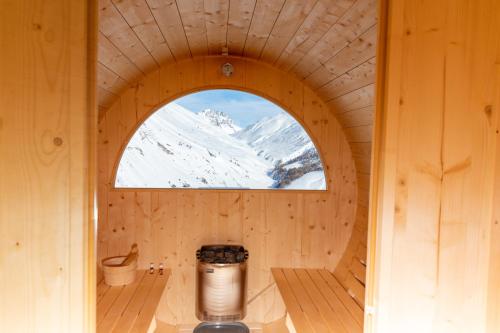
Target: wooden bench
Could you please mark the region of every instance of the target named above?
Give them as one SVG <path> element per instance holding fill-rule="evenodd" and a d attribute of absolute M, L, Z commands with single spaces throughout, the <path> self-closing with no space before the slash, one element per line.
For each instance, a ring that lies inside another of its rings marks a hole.
<path fill-rule="evenodd" d="M 96 331 L 104 333 L 113 332 L 132 332 L 136 333 L 143 332 L 147 332 L 153 321 L 156 310 L 162 294 L 170 275 L 170 270 L 164 270 L 162 274 L 156 271 L 152 274 L 144 270 L 139 270 L 135 282 L 125 286 L 111 287 L 107 285 L 102 281 L 98 284 L 97 289 Z"/>
<path fill-rule="evenodd" d="M 359 333 L 363 332 L 363 310 L 341 285 L 331 272 L 323 269 L 307 269 L 273 268 L 272 273 L 282 296 L 290 319 L 297 333 L 308 333 L 312 332 L 321 333 L 325 332 Z"/>

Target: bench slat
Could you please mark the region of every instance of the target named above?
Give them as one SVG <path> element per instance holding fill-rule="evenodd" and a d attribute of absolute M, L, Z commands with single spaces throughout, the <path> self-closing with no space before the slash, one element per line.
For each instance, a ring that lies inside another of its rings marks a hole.
<path fill-rule="evenodd" d="M 337 314 L 332 309 L 324 297 L 325 295 L 320 292 L 318 288 L 314 283 L 312 279 L 308 273 L 306 269 L 296 269 L 295 271 L 297 275 L 311 299 L 313 299 L 316 306 L 324 320 L 327 324 L 329 328 L 332 332 L 345 333 L 351 333 L 346 330 Z"/>
<path fill-rule="evenodd" d="M 144 305 L 141 310 L 137 318 L 131 331 L 129 332 L 137 333 L 142 332 L 146 332 L 149 327 L 151 323 L 151 318 L 153 318 L 157 307 L 167 282 L 170 275 L 170 271 L 168 270 L 161 275 L 158 275 Z"/>
<path fill-rule="evenodd" d="M 272 268 L 272 273 L 285 303 L 287 307 L 287 310 L 290 314 L 293 324 L 298 332 L 309 332 L 312 330 L 304 313 L 300 307 L 298 302 L 295 298 L 294 294 L 289 286 L 284 274 L 281 269 Z"/>
<path fill-rule="evenodd" d="M 102 321 L 97 325 L 97 332 L 100 333 L 100 332 L 104 333 L 111 332 L 114 327 L 120 319 L 127 306 L 134 295 L 138 287 L 141 283 L 145 275 L 145 271 L 138 271 L 136 279 L 132 284 L 125 286 L 113 305 L 109 310 Z"/>
<path fill-rule="evenodd" d="M 320 333 L 328 333 L 329 331 L 328 327 L 319 313 L 312 300 L 307 293 L 305 289 L 296 275 L 294 269 L 283 269 L 283 272 L 288 282 L 298 301 L 300 306 L 304 312 L 315 332 Z"/>
<path fill-rule="evenodd" d="M 128 332 L 132 327 L 142 307 L 145 303 L 148 295 L 155 281 L 158 274 L 152 274 L 146 273 L 141 283 L 138 287 L 134 295 L 114 329 L 113 332 L 119 333 Z"/>
<path fill-rule="evenodd" d="M 104 280 L 103 280 L 97 285 L 96 292 L 96 304 L 99 304 L 102 299 L 109 289 L 110 287 L 104 283 Z"/>
<path fill-rule="evenodd" d="M 96 315 L 96 325 L 99 325 L 100 323 L 104 318 L 120 294 L 123 288 L 123 286 L 118 286 L 120 287 L 110 287 L 106 293 L 104 295 L 101 301 L 99 302 Z"/>
<path fill-rule="evenodd" d="M 170 270 L 165 270 L 161 275 L 155 271 L 153 275 L 144 270 L 139 270 L 135 281 L 128 285 L 111 287 L 104 284 L 104 282 L 99 283 L 97 288 L 97 294 L 101 299 L 97 305 L 96 324 L 96 333 L 120 332 L 129 332 L 146 333 L 150 325 L 154 318 L 155 312 L 164 289 L 170 275 Z"/>
<path fill-rule="evenodd" d="M 343 325 L 349 333 L 361 333 L 363 329 L 335 293 L 328 285 L 321 275 L 320 276 L 319 270 L 308 270 L 308 272 L 315 284 L 326 299 L 333 311 L 338 314 L 341 321 Z"/>
<path fill-rule="evenodd" d="M 285 303 L 286 307 L 297 333 L 308 333 L 312 332 L 319 333 L 327 332 L 342 333 L 363 333 L 363 310 L 340 284 L 331 272 L 323 269 L 307 269 L 273 268 L 272 273 Z"/>
<path fill-rule="evenodd" d="M 332 274 L 326 270 L 320 270 L 320 275 L 324 278 L 326 282 L 335 293 L 360 325 L 363 325 L 364 315 L 362 308 L 358 305 L 354 299 L 350 296 Z"/>

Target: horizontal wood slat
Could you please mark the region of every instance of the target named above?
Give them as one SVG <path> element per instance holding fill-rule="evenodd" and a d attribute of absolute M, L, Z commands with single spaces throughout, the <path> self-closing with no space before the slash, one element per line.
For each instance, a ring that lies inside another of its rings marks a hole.
<path fill-rule="evenodd" d="M 166 270 L 161 274 L 156 272 L 152 274 L 141 269 L 137 274 L 136 280 L 131 284 L 124 286 L 109 287 L 102 281 L 98 284 L 97 289 L 98 302 L 97 307 L 97 332 L 107 333 L 108 332 L 147 332 L 152 321 L 157 307 L 169 277 L 170 277 L 170 270 Z"/>
<path fill-rule="evenodd" d="M 273 268 L 272 273 L 284 301 L 292 322 L 297 333 L 322 332 L 332 332 L 361 333 L 363 325 L 363 310 L 329 271 L 322 269 L 307 269 Z"/>

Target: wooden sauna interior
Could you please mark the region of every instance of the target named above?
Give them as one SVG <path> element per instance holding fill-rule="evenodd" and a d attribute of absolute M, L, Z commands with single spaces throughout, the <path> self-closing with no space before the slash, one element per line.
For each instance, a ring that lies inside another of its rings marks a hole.
<path fill-rule="evenodd" d="M 156 312 L 156 319 L 163 324 L 180 327 L 198 322 L 195 316 L 195 251 L 203 244 L 223 243 L 242 244 L 250 251 L 247 323 L 269 324 L 286 318 L 285 305 L 271 273 L 273 267 L 326 269 L 332 272 L 361 310 L 364 304 L 369 176 L 374 100 L 375 60 L 377 37 L 377 2 L 372 0 L 350 1 L 99 1 L 98 83 L 99 125 L 98 152 L 98 206 L 99 216 L 97 250 L 98 262 L 105 257 L 127 253 L 132 243 L 140 245 L 139 267 L 144 268 L 162 263 L 172 272 Z M 220 87 L 252 92 L 278 104 L 296 118 L 309 132 L 322 156 L 328 185 L 328 191 L 139 189 L 133 190 L 114 189 L 113 183 L 119 158 L 130 136 L 145 119 L 160 106 L 189 92 Z M 225 78 L 220 67 L 228 62 L 234 66 L 234 75 Z"/>
<path fill-rule="evenodd" d="M 500 333 L 500 1 L 494 0 L 26 0 L 0 0 L 0 332 L 189 332 L 198 322 L 195 316 L 195 250 L 205 243 L 242 244 L 250 251 L 247 324 L 256 332 L 433 333 Z M 286 110 L 308 131 L 321 155 L 328 188 L 324 191 L 154 189 L 114 189 L 118 161 L 130 137 L 149 115 L 165 104 L 189 93 L 220 88 L 239 90 L 262 96 Z M 165 275 L 150 275 L 141 271 L 142 280 L 128 288 L 114 289 L 103 284 L 102 258 L 126 254 L 134 242 L 139 246 L 139 270 L 163 264 Z M 230 62 L 235 69 L 231 76 L 222 75 L 221 65 Z"/>

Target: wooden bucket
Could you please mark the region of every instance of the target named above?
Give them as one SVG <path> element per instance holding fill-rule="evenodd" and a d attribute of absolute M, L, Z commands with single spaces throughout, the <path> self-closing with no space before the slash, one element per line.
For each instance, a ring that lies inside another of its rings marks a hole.
<path fill-rule="evenodd" d="M 102 260 L 102 265 L 104 276 L 104 280 L 107 285 L 113 286 L 117 286 L 126 285 L 134 282 L 136 276 L 137 264 L 137 246 L 133 245 L 130 253 L 126 256 L 119 256 L 109 257 Z"/>

